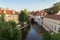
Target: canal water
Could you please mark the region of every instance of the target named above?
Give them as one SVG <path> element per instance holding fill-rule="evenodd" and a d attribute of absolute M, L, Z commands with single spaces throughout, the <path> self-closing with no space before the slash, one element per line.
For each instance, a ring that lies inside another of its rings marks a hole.
<path fill-rule="evenodd" d="M 40 27 L 39 27 L 34 24 L 32 25 L 31 23 L 30 27 L 30 31 L 28 33 L 26 40 L 42 40 L 42 31 L 40 29 Z"/>

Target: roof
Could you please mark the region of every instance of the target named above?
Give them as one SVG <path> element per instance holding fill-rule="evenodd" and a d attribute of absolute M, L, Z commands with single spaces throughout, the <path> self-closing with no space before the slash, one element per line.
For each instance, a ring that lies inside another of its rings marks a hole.
<path fill-rule="evenodd" d="M 47 15 L 43 17 L 48 18 L 56 20 L 60 20 L 60 15 Z"/>
<path fill-rule="evenodd" d="M 39 10 L 41 11 L 32 11 L 31 14 L 35 15 L 33 16 L 45 15 L 47 13 L 43 10 Z"/>
<path fill-rule="evenodd" d="M 19 12 L 12 10 L 8 9 L 4 9 L 0 8 L 0 13 L 11 14 L 19 14 Z"/>

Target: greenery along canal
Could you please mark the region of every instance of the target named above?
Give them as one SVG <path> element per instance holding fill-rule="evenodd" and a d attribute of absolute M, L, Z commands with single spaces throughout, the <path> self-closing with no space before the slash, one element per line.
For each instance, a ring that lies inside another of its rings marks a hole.
<path fill-rule="evenodd" d="M 27 33 L 29 29 L 29 26 L 28 26 L 25 28 L 21 30 L 20 31 L 17 27 L 18 23 L 17 25 L 16 22 L 11 20 L 7 22 L 6 22 L 4 18 L 4 14 L 2 14 L 4 13 L 0 14 L 0 40 L 25 40 Z M 28 20 L 28 22 L 27 21 L 29 18 L 25 11 L 27 10 L 24 11 L 21 11 L 21 14 L 19 16 L 19 24 L 21 24 L 22 28 L 25 24 L 23 23 L 26 22 L 27 22 L 28 25 L 30 22 Z M 22 18 L 22 16 L 23 16 L 23 17 Z"/>
<path fill-rule="evenodd" d="M 22 29 L 21 28 L 22 36 L 22 40 L 26 40 L 26 38 L 30 28 L 30 25 L 26 27 Z"/>
<path fill-rule="evenodd" d="M 23 11 L 22 9 L 19 15 L 19 25 L 20 23 L 22 30 L 21 28 L 21 32 L 22 36 L 21 34 L 22 38 L 21 36 L 22 40 L 26 40 L 26 37 L 28 32 L 30 28 L 30 22 L 29 17 L 29 13 L 25 8 Z M 26 26 L 27 25 L 29 26 Z M 25 26 L 27 27 L 24 27 Z M 23 27 L 25 28 L 22 28 Z"/>
<path fill-rule="evenodd" d="M 36 34 L 37 33 L 34 28 L 32 28 L 33 26 L 31 27 L 31 25 L 30 26 L 29 13 L 26 11 L 26 9 L 25 10 L 21 10 L 20 14 L 19 14 L 19 24 L 21 24 L 21 27 L 24 27 L 25 26 L 25 24 L 27 22 L 27 24 L 29 24 L 29 26 L 26 27 L 22 29 L 21 29 L 21 33 L 22 35 L 21 35 L 22 36 L 21 38 L 22 38 L 22 40 L 26 40 L 28 34 L 28 32 L 30 32 L 31 31 L 31 33 L 33 33 L 37 37 L 36 40 L 38 39 L 41 40 L 41 36 L 38 35 L 38 34 Z M 34 20 L 33 19 L 31 19 L 32 21 L 31 22 L 32 24 L 34 24 Z M 31 30 L 29 31 L 29 30 Z M 30 37 L 32 37 L 30 36 Z M 33 32 L 32 31 L 33 31 Z M 35 34 L 36 34 L 36 35 Z M 32 36 L 33 36 L 33 35 Z M 35 37 L 34 37 L 35 38 Z M 40 37 L 40 38 L 39 38 Z M 27 39 L 28 40 L 28 39 Z M 35 39 L 34 40 L 35 40 Z"/>
<path fill-rule="evenodd" d="M 4 14 L 1 14 L 0 19 L 0 40 L 21 40 L 21 30 L 19 30 L 15 27 L 18 25 L 14 22 L 16 21 L 10 21 L 6 22 L 4 18 Z"/>

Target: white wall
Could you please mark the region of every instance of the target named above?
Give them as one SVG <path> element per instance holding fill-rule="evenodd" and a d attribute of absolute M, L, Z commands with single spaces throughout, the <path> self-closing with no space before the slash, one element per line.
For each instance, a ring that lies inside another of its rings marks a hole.
<path fill-rule="evenodd" d="M 58 31 L 60 27 L 60 21 L 58 20 L 56 20 L 48 18 L 43 18 L 43 25 L 45 25 L 51 29 L 52 30 L 56 32 L 58 32 Z"/>
<path fill-rule="evenodd" d="M 56 14 L 59 15 L 60 15 L 60 11 Z"/>

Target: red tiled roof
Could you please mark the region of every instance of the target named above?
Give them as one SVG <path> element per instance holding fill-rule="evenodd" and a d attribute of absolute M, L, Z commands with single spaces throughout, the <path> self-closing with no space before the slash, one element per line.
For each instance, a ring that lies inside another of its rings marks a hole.
<path fill-rule="evenodd" d="M 12 14 L 12 11 L 8 10 L 4 10 L 6 11 L 6 14 Z"/>
<path fill-rule="evenodd" d="M 47 15 L 43 17 L 54 19 L 57 20 L 60 20 L 60 15 Z"/>
<path fill-rule="evenodd" d="M 10 10 L 6 10 L 6 14 L 18 14 L 18 12 Z M 14 12 L 16 13 L 13 13 Z"/>
<path fill-rule="evenodd" d="M 30 13 L 36 16 L 43 15 L 45 15 L 46 12 L 43 10 L 39 11 L 33 11 Z"/>
<path fill-rule="evenodd" d="M 0 13 L 11 14 L 18 14 L 19 12 L 8 9 L 4 9 L 0 8 Z M 14 12 L 16 13 L 13 13 Z"/>
<path fill-rule="evenodd" d="M 43 15 L 46 13 L 43 9 L 42 11 L 41 9 L 40 14 L 44 14 Z"/>

